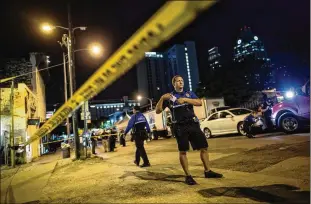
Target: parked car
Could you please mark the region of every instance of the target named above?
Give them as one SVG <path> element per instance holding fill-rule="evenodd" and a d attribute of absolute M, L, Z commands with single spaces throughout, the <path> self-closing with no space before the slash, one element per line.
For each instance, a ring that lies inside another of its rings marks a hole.
<path fill-rule="evenodd" d="M 252 112 L 251 110 L 244 108 L 232 108 L 225 110 L 216 112 L 209 116 L 204 120 L 200 123 L 201 130 L 203 131 L 207 139 L 208 138 L 212 136 L 228 134 L 234 133 L 238 133 L 242 135 L 246 135 L 246 134 L 243 129 L 243 122 L 244 118 Z"/>
<path fill-rule="evenodd" d="M 210 115 L 216 112 L 229 109 L 232 107 L 228 106 L 222 106 L 220 107 L 219 107 L 211 109 L 209 115 Z"/>
<path fill-rule="evenodd" d="M 287 133 L 292 133 L 296 131 L 306 125 L 310 125 L 310 80 L 302 88 L 296 91 L 296 93 L 292 92 L 286 93 L 283 101 L 277 104 L 272 107 L 272 111 L 271 120 L 274 126 L 281 129 Z"/>

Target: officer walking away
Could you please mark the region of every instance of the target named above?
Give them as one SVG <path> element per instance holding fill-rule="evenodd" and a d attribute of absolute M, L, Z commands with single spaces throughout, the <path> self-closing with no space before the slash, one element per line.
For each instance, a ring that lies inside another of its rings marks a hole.
<path fill-rule="evenodd" d="M 111 130 L 111 134 L 109 138 L 109 148 L 110 146 L 109 151 L 112 152 L 113 152 L 116 147 L 116 136 L 117 132 L 115 127 L 114 126 Z"/>
<path fill-rule="evenodd" d="M 170 109 L 172 116 L 173 128 L 174 134 L 176 138 L 178 146 L 180 163 L 186 175 L 185 183 L 189 185 L 195 185 L 196 181 L 192 177 L 189 171 L 188 166 L 187 152 L 189 149 L 189 143 L 190 141 L 193 150 L 200 150 L 200 156 L 205 170 L 204 172 L 205 178 L 220 178 L 224 175 L 211 171 L 210 169 L 209 162 L 209 155 L 207 150 L 208 144 L 203 132 L 201 130 L 199 125 L 199 121 L 196 116 L 194 112 L 193 106 L 201 106 L 202 104 L 201 100 L 192 92 L 183 90 L 184 84 L 183 77 L 177 75 L 172 78 L 172 83 L 175 89 L 173 92 L 165 94 L 161 97 L 156 106 L 156 113 L 159 114 L 167 107 Z"/>
<path fill-rule="evenodd" d="M 91 134 L 92 149 L 92 154 L 96 154 L 95 149 L 97 145 L 97 139 L 95 135 L 95 134 L 94 130 Z"/>
<path fill-rule="evenodd" d="M 126 146 L 126 142 L 125 137 L 124 130 L 122 129 L 119 134 L 120 134 L 119 139 L 120 137 L 120 146 L 121 144 L 124 148 Z"/>
<path fill-rule="evenodd" d="M 140 162 L 140 158 L 141 156 L 143 160 L 143 164 L 139 167 L 149 167 L 150 165 L 147 154 L 144 147 L 144 142 L 147 138 L 147 132 L 150 133 L 150 128 L 148 123 L 145 117 L 140 111 L 140 107 L 138 106 L 134 106 L 133 110 L 134 114 L 132 115 L 130 119 L 127 127 L 125 131 L 125 136 L 132 128 L 133 134 L 133 140 L 135 141 L 136 149 L 136 153 L 134 162 L 138 167 Z"/>
<path fill-rule="evenodd" d="M 105 130 L 103 133 L 102 140 L 102 144 L 104 148 L 104 151 L 107 152 L 109 148 L 109 141 L 108 143 L 109 138 L 108 134 Z"/>

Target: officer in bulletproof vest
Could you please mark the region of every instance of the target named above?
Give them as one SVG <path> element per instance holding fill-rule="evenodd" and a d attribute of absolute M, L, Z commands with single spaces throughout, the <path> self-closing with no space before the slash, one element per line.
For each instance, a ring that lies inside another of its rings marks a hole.
<path fill-rule="evenodd" d="M 133 139 L 135 142 L 136 147 L 136 151 L 134 163 L 135 163 L 138 167 L 140 162 L 140 158 L 141 156 L 143 160 L 143 164 L 139 167 L 149 167 L 150 163 L 146 152 L 144 146 L 144 140 L 146 140 L 148 136 L 147 137 L 147 133 L 150 133 L 150 128 L 148 123 L 144 115 L 140 112 L 140 107 L 136 105 L 133 109 L 133 114 L 130 119 L 127 127 L 124 134 L 127 135 L 128 132 L 132 129 L 133 129 Z"/>
<path fill-rule="evenodd" d="M 177 141 L 179 152 L 179 157 L 181 165 L 186 175 L 185 183 L 189 185 L 193 185 L 197 183 L 192 177 L 189 171 L 188 166 L 187 151 L 189 151 L 189 141 L 191 145 L 193 150 L 200 150 L 200 156 L 205 169 L 204 174 L 206 178 L 219 178 L 223 175 L 210 170 L 208 152 L 207 153 L 208 144 L 203 132 L 202 132 L 200 128 L 199 121 L 194 112 L 193 106 L 201 106 L 202 104 L 201 100 L 191 91 L 183 91 L 184 83 L 183 79 L 180 75 L 175 75 L 172 80 L 172 84 L 175 90 L 173 92 L 165 94 L 161 97 L 156 106 L 156 113 L 159 114 L 167 107 L 170 109 L 172 117 L 173 129 Z"/>

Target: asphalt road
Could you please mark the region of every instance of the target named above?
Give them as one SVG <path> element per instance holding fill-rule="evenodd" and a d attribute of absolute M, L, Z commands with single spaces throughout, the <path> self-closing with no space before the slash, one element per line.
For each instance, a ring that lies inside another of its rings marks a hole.
<path fill-rule="evenodd" d="M 118 147 L 116 152 L 105 153 L 100 145 L 97 149 L 97 156 L 83 161 L 72 161 L 72 159 L 62 159 L 60 155 L 43 156 L 38 161 L 24 165 L 16 171 L 11 169 L 1 171 L 1 200 L 10 203 L 15 202 L 24 203 L 28 202 L 37 203 L 255 203 L 259 202 L 270 203 L 276 202 L 283 203 L 310 203 L 310 133 L 304 133 L 290 135 L 280 135 L 280 133 L 261 135 L 253 139 L 240 136 L 226 136 L 208 139 L 211 164 L 212 170 L 225 174 L 223 179 L 205 179 L 203 173 L 203 168 L 198 151 L 190 151 L 188 155 L 190 170 L 199 185 L 189 186 L 184 183 L 184 177 L 182 169 L 179 164 L 177 146 L 174 138 L 152 141 L 145 145 L 152 166 L 147 168 L 139 168 L 133 164 L 135 148 L 131 142 L 125 147 Z"/>

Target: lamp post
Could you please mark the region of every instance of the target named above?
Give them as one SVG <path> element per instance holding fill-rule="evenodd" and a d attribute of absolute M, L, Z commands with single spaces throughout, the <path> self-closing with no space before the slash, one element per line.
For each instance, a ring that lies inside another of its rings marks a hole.
<path fill-rule="evenodd" d="M 68 55 L 68 60 L 69 80 L 70 92 L 70 96 L 72 96 L 75 90 L 75 75 L 73 51 L 74 50 L 72 42 L 73 42 L 74 35 L 74 31 L 78 29 L 84 31 L 82 30 L 86 30 L 86 27 L 77 27 L 73 28 L 72 26 L 71 17 L 71 12 L 70 5 L 68 2 L 68 28 L 61 26 L 52 26 L 48 24 L 45 24 L 41 27 L 43 31 L 47 32 L 51 32 L 53 30 L 57 28 L 63 29 L 68 31 L 68 37 L 66 38 L 63 37 L 62 42 L 66 44 Z M 73 111 L 72 115 L 73 131 L 75 142 L 75 151 L 76 159 L 80 159 L 80 144 L 82 141 L 80 143 L 80 139 L 78 133 L 77 118 L 76 111 Z"/>
<path fill-rule="evenodd" d="M 142 96 L 138 95 L 140 96 L 137 96 L 137 100 L 139 101 L 143 98 L 145 98 L 149 100 L 150 104 L 150 109 L 152 112 L 152 107 L 153 109 L 152 104 L 152 99 L 151 99 L 147 97 Z"/>
<path fill-rule="evenodd" d="M 63 51 L 64 74 L 64 87 L 65 101 L 69 100 L 68 99 L 67 94 L 67 76 L 66 61 L 66 55 L 68 59 L 68 69 L 70 96 L 72 96 L 76 88 L 75 83 L 75 72 L 74 53 L 81 51 L 90 51 L 94 55 L 100 55 L 102 48 L 97 44 L 93 44 L 90 48 L 80 49 L 74 50 L 72 42 L 74 37 L 74 31 L 78 29 L 84 31 L 82 30 L 86 30 L 86 27 L 78 27 L 72 28 L 70 12 L 70 6 L 68 3 L 68 28 L 61 26 L 54 26 L 47 24 L 42 24 L 42 30 L 46 32 L 50 32 L 57 28 L 63 29 L 68 31 L 68 35 L 63 33 L 62 42 L 57 41 L 61 46 L 65 46 L 67 49 L 67 56 Z M 81 142 L 78 134 L 77 119 L 76 110 L 72 114 L 73 132 L 75 140 L 75 147 L 76 145 L 75 152 L 76 158 L 79 159 L 81 155 L 80 154 L 80 145 Z M 67 135 L 70 136 L 69 118 L 66 119 L 67 127 Z"/>
<path fill-rule="evenodd" d="M 11 129 L 10 134 L 11 132 L 10 137 L 10 144 L 11 150 L 10 148 L 11 158 L 11 164 L 14 169 L 15 167 L 15 151 L 13 147 L 15 142 L 14 141 L 14 80 L 12 80 L 11 89 L 10 103 L 11 107 L 10 106 L 11 112 Z"/>

